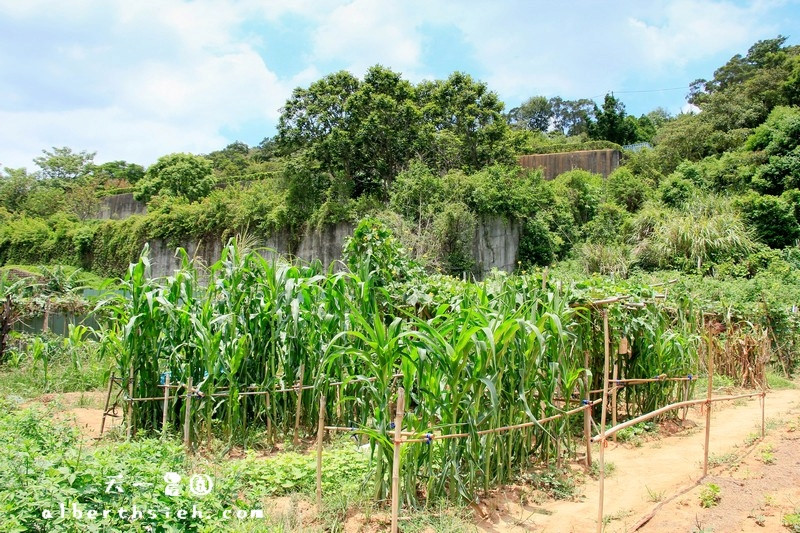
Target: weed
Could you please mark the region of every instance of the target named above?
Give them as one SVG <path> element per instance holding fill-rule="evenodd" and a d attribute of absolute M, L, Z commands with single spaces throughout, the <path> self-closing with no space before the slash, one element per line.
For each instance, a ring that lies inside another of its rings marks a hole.
<path fill-rule="evenodd" d="M 718 454 L 710 454 L 708 460 L 709 466 L 713 468 L 724 465 L 730 465 L 734 464 L 737 460 L 737 454 L 730 452 L 732 453 Z"/>
<path fill-rule="evenodd" d="M 766 465 L 770 465 L 775 463 L 776 461 L 774 453 L 774 448 L 770 443 L 762 448 L 760 455 L 761 461 Z"/>
<path fill-rule="evenodd" d="M 794 533 L 800 533 L 800 510 L 796 510 L 796 512 L 791 514 L 784 515 L 782 521 L 783 526 L 787 528 Z"/>
<path fill-rule="evenodd" d="M 598 460 L 593 460 L 589 472 L 590 476 L 594 478 L 598 478 L 600 473 L 600 465 Z M 614 463 L 609 461 L 604 461 L 605 475 L 606 477 L 610 477 L 615 471 L 616 467 Z"/>
<path fill-rule="evenodd" d="M 603 524 L 608 525 L 612 521 L 616 520 L 620 520 L 632 515 L 632 511 L 623 509 L 613 514 L 609 515 L 605 515 L 603 518 Z"/>
<path fill-rule="evenodd" d="M 657 503 L 662 501 L 665 495 L 665 491 L 659 491 L 651 489 L 646 486 L 647 494 L 648 492 L 648 497 L 651 502 Z"/>
<path fill-rule="evenodd" d="M 749 447 L 756 443 L 760 438 L 760 434 L 758 433 L 753 432 L 748 434 L 748 435 L 745 439 L 744 443 L 746 447 Z"/>
<path fill-rule="evenodd" d="M 620 430 L 616 435 L 619 442 L 631 442 L 637 447 L 641 446 L 641 437 L 648 433 L 657 432 L 658 426 L 652 422 L 643 422 Z"/>
<path fill-rule="evenodd" d="M 576 488 L 574 479 L 565 472 L 551 468 L 541 472 L 526 474 L 522 478 L 529 483 L 536 489 L 542 491 L 550 497 L 560 500 L 569 500 L 574 497 Z"/>
<path fill-rule="evenodd" d="M 703 508 L 710 508 L 716 506 L 721 499 L 719 486 L 713 483 L 707 483 L 700 492 L 700 503 Z"/>

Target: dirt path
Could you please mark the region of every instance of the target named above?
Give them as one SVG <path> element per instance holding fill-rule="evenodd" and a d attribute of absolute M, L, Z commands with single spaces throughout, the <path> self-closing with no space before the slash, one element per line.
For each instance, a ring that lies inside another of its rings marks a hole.
<path fill-rule="evenodd" d="M 79 429 L 82 435 L 87 438 L 92 439 L 99 436 L 106 393 L 101 391 L 92 392 L 77 392 L 54 394 L 47 394 L 29 402 L 23 405 L 31 405 L 37 403 L 54 407 L 55 415 L 58 419 L 67 421 Z M 104 430 L 108 431 L 121 423 L 121 417 L 107 417 Z"/>
<path fill-rule="evenodd" d="M 638 448 L 610 443 L 605 455 L 606 461 L 614 464 L 616 470 L 606 479 L 604 515 L 608 532 L 628 531 L 659 503 L 695 484 L 702 476 L 702 467 L 705 420 L 698 410 L 691 410 L 688 416 L 697 426 L 666 438 L 646 443 Z M 798 442 L 780 441 L 780 423 L 774 422 L 767 442 L 755 441 L 755 448 L 771 443 L 783 443 L 774 451 L 776 464 L 768 467 L 773 476 L 756 477 L 751 467 L 741 498 L 725 497 L 730 487 L 743 481 L 731 479 L 721 481 L 720 473 L 731 465 L 727 462 L 711 470 L 708 481 L 719 480 L 723 497 L 719 506 L 707 511 L 699 506 L 699 488 L 660 508 L 644 531 L 694 531 L 696 514 L 701 516 L 703 527 L 718 523 L 713 531 L 750 531 L 739 527 L 745 522 L 755 523 L 754 519 L 746 518 L 772 483 L 787 485 L 787 495 L 776 492 L 776 498 L 787 498 L 796 493 L 800 484 L 797 450 L 789 451 Z M 587 532 L 595 531 L 598 505 L 598 482 L 588 477 L 581 501 L 559 501 L 536 506 L 502 497 L 495 498 L 491 518 L 478 524 L 479 530 L 495 532 L 518 531 Z M 716 403 L 712 412 L 710 453 L 714 459 L 746 452 L 745 440 L 760 429 L 761 411 L 759 398 L 735 402 Z M 766 403 L 766 419 L 783 423 L 797 419 L 800 412 L 800 389 L 769 392 Z M 743 500 L 733 516 L 733 509 L 728 511 L 723 504 L 727 499 L 732 503 Z M 800 498 L 794 498 L 795 505 L 800 505 Z M 762 483 L 749 483 L 755 479 Z"/>

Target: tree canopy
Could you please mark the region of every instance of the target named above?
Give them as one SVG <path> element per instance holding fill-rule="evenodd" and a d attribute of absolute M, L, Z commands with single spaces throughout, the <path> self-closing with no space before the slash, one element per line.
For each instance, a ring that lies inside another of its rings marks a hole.
<path fill-rule="evenodd" d="M 216 180 L 213 175 L 211 163 L 203 157 L 185 153 L 176 153 L 160 157 L 157 162 L 149 167 L 144 176 L 137 184 L 134 196 L 137 200 L 146 201 L 157 195 L 181 197 L 191 201 L 196 201 L 208 195 L 213 188 Z"/>

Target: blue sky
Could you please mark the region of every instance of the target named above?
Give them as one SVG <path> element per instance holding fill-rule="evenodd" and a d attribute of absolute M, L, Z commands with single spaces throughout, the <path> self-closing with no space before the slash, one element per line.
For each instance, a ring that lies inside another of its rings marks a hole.
<path fill-rule="evenodd" d="M 207 153 L 238 139 L 252 145 L 273 134 L 281 106 L 294 87 L 306 85 L 326 74 L 344 68 L 360 76 L 376 62 L 400 72 L 412 82 L 445 77 L 454 70 L 466 71 L 498 93 L 508 109 L 535 95 L 599 99 L 612 90 L 636 116 L 660 106 L 675 114 L 686 108 L 685 96 L 692 79 L 712 77 L 714 69 L 758 40 L 787 34 L 790 44 L 800 44 L 800 0 L 708 1 L 519 1 L 241 0 L 74 0 L 70 1 L 0 0 L 0 166 L 33 168 L 32 159 L 47 147 L 62 146 L 97 152 L 96 162 L 121 159 L 148 165 L 164 154 L 181 151 Z"/>

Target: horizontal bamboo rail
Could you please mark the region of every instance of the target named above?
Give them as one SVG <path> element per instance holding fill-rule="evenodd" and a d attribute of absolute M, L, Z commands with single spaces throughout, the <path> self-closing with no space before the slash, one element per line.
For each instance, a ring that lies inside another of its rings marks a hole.
<path fill-rule="evenodd" d="M 595 443 L 605 439 L 621 430 L 641 422 L 648 420 L 671 410 L 702 404 L 706 404 L 710 402 L 729 401 L 744 398 L 758 396 L 764 396 L 764 392 L 751 393 L 706 399 L 691 400 L 674 403 L 619 424 L 593 437 L 591 441 Z"/>
<path fill-rule="evenodd" d="M 591 408 L 600 403 L 603 399 L 597 399 L 590 403 L 571 410 L 544 418 L 514 425 L 484 430 L 475 433 L 479 436 L 497 433 L 539 425 L 564 417 L 567 417 Z M 474 435 L 470 433 L 462 433 L 438 435 L 431 432 L 429 433 L 415 433 L 416 435 L 423 434 L 424 438 L 404 439 L 402 443 L 428 443 L 434 440 L 441 440 L 459 438 L 464 438 Z"/>
<path fill-rule="evenodd" d="M 316 385 L 308 385 L 300 387 L 296 385 L 290 388 L 278 389 L 270 391 L 263 391 L 247 390 L 243 392 L 239 392 L 237 396 L 255 396 L 276 393 L 283 393 L 296 392 L 299 390 L 311 390 L 319 387 Z M 354 383 L 374 382 L 378 378 L 356 378 L 346 381 L 327 383 L 328 386 L 339 386 Z M 210 394 L 205 394 L 198 389 L 193 389 L 190 394 L 202 397 L 225 397 L 229 396 L 229 389 L 222 389 L 223 392 L 219 392 Z M 123 401 L 131 402 L 163 400 L 163 395 L 157 397 L 123 398 Z M 159 388 L 179 389 L 186 388 L 185 384 L 172 385 L 158 384 Z M 392 379 L 404 376 L 400 373 L 391 375 Z M 256 388 L 251 385 L 248 389 Z M 183 397 L 188 396 L 184 393 Z M 173 397 L 179 397 L 178 395 Z"/>

